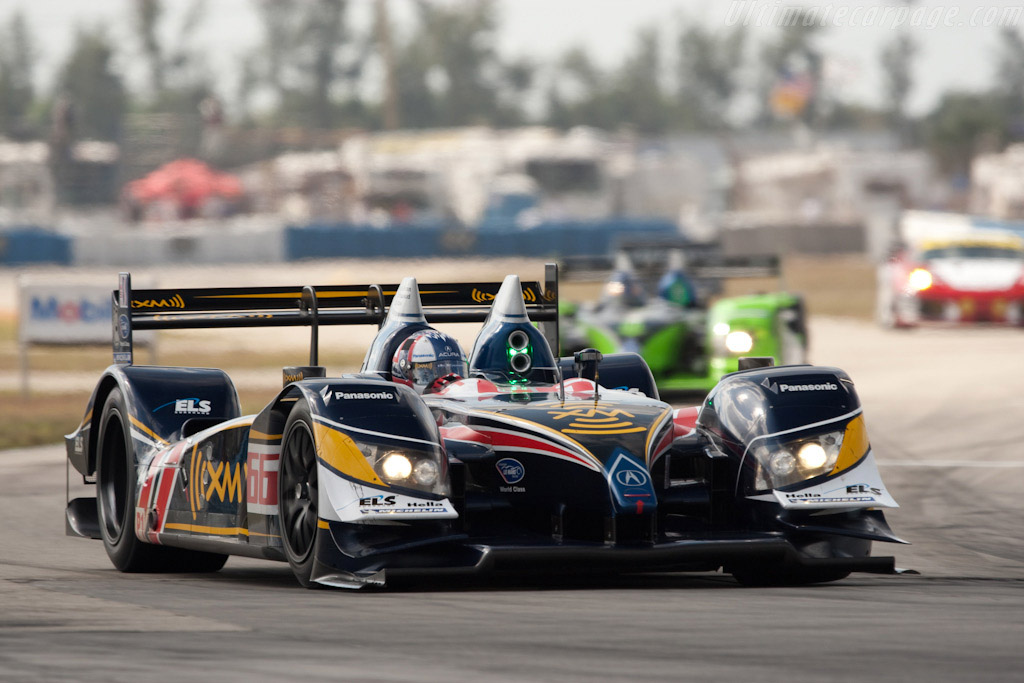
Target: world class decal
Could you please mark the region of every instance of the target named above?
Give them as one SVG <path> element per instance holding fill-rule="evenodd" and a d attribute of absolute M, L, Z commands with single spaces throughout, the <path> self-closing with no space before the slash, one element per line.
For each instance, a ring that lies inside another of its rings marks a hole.
<path fill-rule="evenodd" d="M 517 460 L 513 458 L 503 458 L 495 464 L 503 480 L 508 484 L 515 484 L 521 482 L 525 475 L 525 467 Z"/>

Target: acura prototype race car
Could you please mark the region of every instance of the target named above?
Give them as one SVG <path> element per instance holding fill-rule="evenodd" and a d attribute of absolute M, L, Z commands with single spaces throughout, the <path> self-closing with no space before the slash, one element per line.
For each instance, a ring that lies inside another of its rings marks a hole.
<path fill-rule="evenodd" d="M 781 291 L 726 297 L 709 302 L 710 295 L 720 289 L 722 279 L 740 277 L 777 278 L 781 273 L 777 257 L 727 259 L 704 244 L 662 249 L 638 269 L 633 262 L 637 249 L 651 249 L 642 241 L 618 253 L 599 300 L 579 305 L 562 301 L 562 352 L 570 353 L 586 348 L 595 348 L 604 353 L 635 352 L 645 359 L 661 391 L 709 391 L 723 376 L 738 369 L 741 356 L 771 356 L 783 364 L 806 363 L 808 340 L 804 302 L 800 295 Z"/>
<path fill-rule="evenodd" d="M 905 328 L 928 322 L 962 323 L 987 322 L 1019 326 L 1024 325 L 1024 242 L 1016 235 L 977 231 L 939 238 L 924 239 L 898 252 L 878 270 L 877 319 L 883 326 Z"/>
<path fill-rule="evenodd" d="M 641 356 L 586 350 L 557 360 L 557 267 L 550 265 L 541 284 L 510 275 L 501 283 L 419 284 L 411 277 L 396 285 L 133 290 L 126 272 L 113 294 L 114 362 L 101 376 L 79 426 L 66 439 L 68 461 L 97 495 L 67 501 L 67 534 L 101 539 L 115 568 L 126 572 L 215 571 L 233 554 L 287 562 L 300 584 L 358 588 L 412 575 L 597 571 L 620 572 L 725 570 L 747 585 L 836 581 L 851 572 L 892 573 L 895 559 L 870 555 L 872 541 L 901 542 L 888 527 L 881 509 L 897 507 L 878 474 L 856 389 L 844 371 L 826 366 L 752 367 L 725 376 L 698 407 L 675 409 L 663 402 Z M 148 328 L 310 326 L 310 365 L 284 368 L 284 386 L 258 414 L 242 415 L 232 380 L 218 369 L 133 365 L 132 332 Z M 359 373 L 330 376 L 318 362 L 318 325 L 379 324 Z M 434 323 L 483 321 L 468 359 L 457 342 L 433 327 Z"/>

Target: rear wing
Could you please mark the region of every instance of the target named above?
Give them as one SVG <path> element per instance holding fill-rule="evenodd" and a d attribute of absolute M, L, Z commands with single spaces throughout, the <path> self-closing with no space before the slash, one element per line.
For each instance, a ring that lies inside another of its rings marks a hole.
<path fill-rule="evenodd" d="M 119 274 L 119 287 L 112 293 L 114 363 L 130 365 L 133 361 L 133 330 L 310 326 L 312 339 L 311 358 L 316 356 L 317 325 L 382 324 L 399 284 L 367 285 L 250 287 L 132 290 L 130 273 Z M 486 282 L 419 284 L 419 290 L 424 316 L 429 323 L 466 322 L 484 322 L 501 284 L 497 282 Z M 545 264 L 544 281 L 522 282 L 523 295 L 529 317 L 539 328 L 553 348 L 558 350 L 558 264 Z"/>
<path fill-rule="evenodd" d="M 582 278 L 585 271 L 609 271 L 615 268 L 615 254 L 626 254 L 635 270 L 640 277 L 655 277 L 666 271 L 671 251 L 681 252 L 685 257 L 686 263 L 685 270 L 690 277 L 703 280 L 735 278 L 769 278 L 782 276 L 781 263 L 778 255 L 725 255 L 720 244 L 713 242 L 694 242 L 679 236 L 652 235 L 648 236 L 632 236 L 617 242 L 611 254 L 592 257 L 569 257 L 564 265 L 563 276 Z"/>
<path fill-rule="evenodd" d="M 562 275 L 568 279 L 585 280 L 603 280 L 616 266 L 616 255 L 625 254 L 636 274 L 652 291 L 661 276 L 669 269 L 671 252 L 681 253 L 685 262 L 684 271 L 694 282 L 702 298 L 721 292 L 723 280 L 738 278 L 760 278 L 782 280 L 781 261 L 777 255 L 725 255 L 720 244 L 713 242 L 694 242 L 680 236 L 651 235 L 647 236 L 631 236 L 616 243 L 613 253 L 605 256 L 570 258 L 564 263 Z"/>

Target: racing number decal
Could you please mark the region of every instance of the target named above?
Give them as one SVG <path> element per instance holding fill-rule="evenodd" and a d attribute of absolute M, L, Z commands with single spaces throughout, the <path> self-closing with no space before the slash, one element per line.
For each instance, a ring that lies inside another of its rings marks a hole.
<path fill-rule="evenodd" d="M 278 452 L 269 453 L 256 450 L 249 450 L 248 455 L 247 490 L 247 508 L 249 512 L 268 515 L 276 515 L 278 511 L 278 469 L 280 456 Z"/>

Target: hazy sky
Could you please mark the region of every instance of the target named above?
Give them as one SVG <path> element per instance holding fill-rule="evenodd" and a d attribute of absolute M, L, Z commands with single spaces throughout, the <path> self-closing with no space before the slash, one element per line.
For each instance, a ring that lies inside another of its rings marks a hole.
<path fill-rule="evenodd" d="M 999 33 L 1003 24 L 1024 32 L 1024 1 L 940 3 L 920 0 L 911 4 L 878 0 L 837 0 L 819 3 L 761 0 L 497 0 L 502 16 L 499 48 L 505 55 L 526 55 L 542 61 L 553 59 L 571 46 L 581 45 L 604 66 L 613 66 L 630 48 L 637 28 L 658 25 L 668 36 L 676 34 L 684 18 L 694 18 L 711 27 L 725 28 L 745 23 L 756 41 L 776 33 L 786 7 L 803 7 L 816 11 L 816 20 L 826 28 L 821 46 L 830 60 L 831 85 L 853 99 L 875 104 L 881 100 L 878 50 L 901 30 L 911 33 L 920 45 L 910 109 L 919 113 L 933 106 L 939 93 L 948 88 L 981 89 L 992 84 Z M 128 40 L 128 0 L 0 0 L 0 22 L 19 9 L 24 12 L 46 58 L 40 76 L 51 76 L 55 66 L 67 53 L 75 25 L 106 24 L 116 39 Z M 211 56 L 220 81 L 229 83 L 240 56 L 259 42 L 261 35 L 249 0 L 207 0 L 207 21 L 197 41 Z M 389 7 L 399 30 L 410 14 L 411 0 L 389 0 Z M 191 0 L 165 0 L 169 9 L 168 28 L 174 27 Z M 357 23 L 368 22 L 374 0 L 351 0 Z"/>

